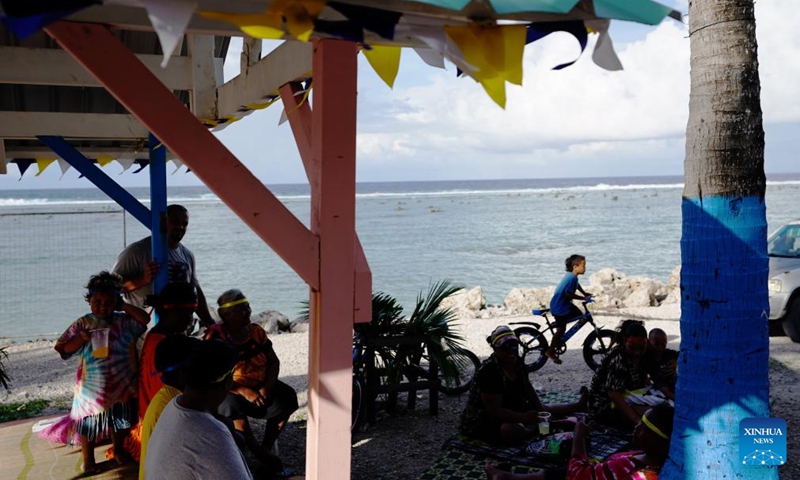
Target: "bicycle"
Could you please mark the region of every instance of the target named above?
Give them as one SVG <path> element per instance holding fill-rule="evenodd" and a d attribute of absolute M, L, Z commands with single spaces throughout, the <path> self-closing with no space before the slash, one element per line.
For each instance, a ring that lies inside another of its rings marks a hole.
<path fill-rule="evenodd" d="M 458 369 L 459 375 L 450 383 L 443 375 L 438 365 L 431 365 L 427 349 L 424 345 L 410 357 L 411 362 L 403 368 L 403 376 L 410 381 L 415 382 L 419 378 L 430 378 L 432 370 L 438 377 L 438 381 L 430 395 L 435 395 L 440 392 L 450 395 L 455 395 L 463 393 L 470 389 L 481 363 L 480 358 L 470 350 L 460 349 L 453 351 L 446 351 L 446 361 L 453 362 Z M 363 335 L 355 333 L 353 344 L 353 376 L 351 413 L 351 431 L 357 431 L 361 429 L 368 419 L 369 404 L 375 398 L 367 398 L 371 395 L 376 396 L 378 390 L 368 388 L 369 369 L 367 365 L 367 345 Z M 384 383 L 386 378 L 380 374 L 372 373 L 376 378 L 371 379 L 373 383 L 379 382 Z M 372 361 L 378 363 L 382 360 L 374 355 Z M 379 367 L 373 370 L 381 371 L 386 369 Z M 395 395 L 400 390 L 392 389 Z"/>
<path fill-rule="evenodd" d="M 612 330 L 598 327 L 595 323 L 591 313 L 586 306 L 592 302 L 591 298 L 582 302 L 584 313 L 568 321 L 567 323 L 578 322 L 563 334 L 561 341 L 562 345 L 554 352 L 558 355 L 562 355 L 567 349 L 567 341 L 571 338 L 587 323 L 593 327 L 593 331 L 588 335 L 583 344 L 583 354 L 584 360 L 591 370 L 596 371 L 603 359 L 610 351 L 615 342 L 616 332 Z M 531 322 L 509 322 L 514 325 L 529 325 L 513 329 L 519 339 L 523 350 L 523 359 L 526 371 L 530 373 L 539 369 L 547 362 L 548 358 L 545 354 L 550 345 L 544 333 L 550 332 L 551 337 L 555 333 L 556 325 L 549 318 L 550 309 L 532 310 L 533 315 L 542 316 L 547 324 L 543 331 L 539 323 Z"/>

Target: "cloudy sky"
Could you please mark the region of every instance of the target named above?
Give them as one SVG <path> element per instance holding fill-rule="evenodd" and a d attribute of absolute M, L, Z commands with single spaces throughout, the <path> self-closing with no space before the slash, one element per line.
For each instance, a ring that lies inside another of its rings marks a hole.
<path fill-rule="evenodd" d="M 555 72 L 551 67 L 578 57 L 579 45 L 568 33 L 553 34 L 525 48 L 523 87 L 509 86 L 506 110 L 497 107 L 476 83 L 468 78 L 457 78 L 452 64 L 446 72 L 427 66 L 410 50 L 403 52 L 400 71 L 393 91 L 381 82 L 361 56 L 359 66 L 358 147 L 358 181 L 370 181 L 630 176 L 635 175 L 681 175 L 689 97 L 689 42 L 686 26 L 669 19 L 654 28 L 619 22 L 612 24 L 611 36 L 625 69 L 620 72 L 606 72 L 591 62 L 592 36 L 586 52 L 574 66 Z M 800 131 L 800 35 L 790 14 L 793 0 L 770 0 L 755 3 L 766 142 L 766 169 L 768 173 L 799 172 L 794 141 Z M 258 112 L 218 133 L 218 137 L 266 184 L 305 183 L 305 176 L 288 124 L 277 126 L 282 109 L 279 104 Z M 72 169 L 62 179 L 55 163 L 37 179 L 34 165 L 20 181 L 14 165 L 7 176 L 0 176 L 0 189 L 90 186 Z M 147 173 L 116 175 L 123 168 L 114 162 L 104 169 L 124 186 L 147 186 Z M 241 41 L 234 41 L 225 69 L 227 79 L 238 73 Z M 198 185 L 199 181 L 183 169 L 168 178 L 170 185 Z M 685 13 L 688 9 L 686 0 L 662 0 Z"/>

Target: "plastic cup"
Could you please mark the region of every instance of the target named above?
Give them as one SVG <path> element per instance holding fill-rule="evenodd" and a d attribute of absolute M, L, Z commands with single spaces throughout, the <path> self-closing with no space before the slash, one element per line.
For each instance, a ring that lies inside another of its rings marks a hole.
<path fill-rule="evenodd" d="M 547 412 L 539 412 L 538 415 L 539 421 L 538 426 L 540 435 L 548 435 L 550 432 L 550 428 L 549 424 L 551 415 L 551 413 Z"/>
<path fill-rule="evenodd" d="M 110 328 L 100 328 L 92 330 L 91 334 L 91 338 L 93 353 L 94 358 L 107 358 L 109 353 L 108 342 Z"/>

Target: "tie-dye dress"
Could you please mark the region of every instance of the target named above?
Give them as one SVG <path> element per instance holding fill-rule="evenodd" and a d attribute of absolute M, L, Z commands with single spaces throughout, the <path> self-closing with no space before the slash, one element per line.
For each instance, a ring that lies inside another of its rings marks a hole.
<path fill-rule="evenodd" d="M 65 360 L 77 354 L 80 360 L 71 411 L 67 417 L 53 426 L 49 432 L 42 432 L 42 436 L 50 440 L 74 443 L 75 434 L 87 435 L 89 441 L 106 438 L 115 430 L 131 428 L 138 416 L 136 400 L 138 388 L 137 380 L 138 362 L 136 350 L 137 339 L 146 331 L 146 326 L 139 323 L 123 312 L 116 312 L 109 318 L 104 320 L 89 313 L 73 322 L 56 342 L 56 349 Z M 91 340 L 87 342 L 72 354 L 64 353 L 61 345 L 79 335 L 81 331 L 89 331 L 101 328 L 109 328 L 108 356 L 104 358 L 94 358 Z"/>

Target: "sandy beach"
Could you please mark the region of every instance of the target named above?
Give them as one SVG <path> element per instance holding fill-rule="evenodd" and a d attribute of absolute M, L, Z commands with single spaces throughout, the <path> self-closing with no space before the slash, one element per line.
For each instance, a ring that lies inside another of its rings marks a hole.
<path fill-rule="evenodd" d="M 353 479 L 414 478 L 436 459 L 441 444 L 456 431 L 458 418 L 467 396 L 440 396 L 440 414 L 432 417 L 426 411 L 425 392 L 413 412 L 405 411 L 395 415 L 380 414 L 376 424 L 353 435 Z M 77 364 L 75 359 L 64 361 L 54 352 L 52 341 L 37 341 L 9 345 L 6 365 L 12 381 L 11 390 L 0 395 L 0 403 L 21 402 L 37 399 L 55 400 L 53 408 L 46 413 L 54 413 L 69 406 Z M 780 469 L 784 478 L 800 478 L 800 443 L 796 429 L 800 427 L 800 347 L 785 337 L 773 337 L 770 344 L 771 360 L 770 376 L 773 416 L 787 419 L 789 434 L 788 464 Z M 280 453 L 297 473 L 304 470 L 308 338 L 306 333 L 271 335 L 275 349 L 281 360 L 281 378 L 298 391 L 301 408 L 293 417 L 293 423 L 280 439 Z M 583 362 L 580 346 L 589 329 L 584 329 L 569 341 L 563 365 L 558 366 L 550 362 L 532 376 L 532 380 L 541 384 L 544 390 L 576 391 L 591 380 L 591 372 Z M 680 343 L 679 310 L 676 305 L 657 308 L 623 309 L 616 316 L 595 315 L 597 323 L 613 329 L 623 316 L 644 319 L 648 328 L 661 328 L 667 333 L 671 347 L 678 348 Z M 531 316 L 508 316 L 488 319 L 462 318 L 457 322 L 467 347 L 483 358 L 491 353 L 484 337 L 498 325 L 538 319 Z"/>

